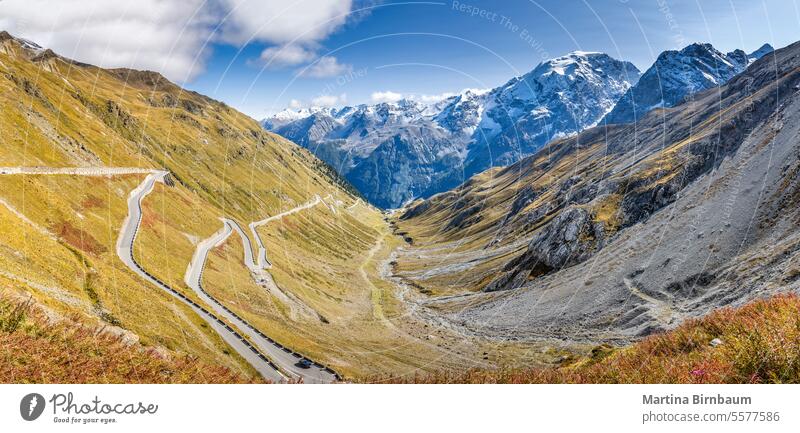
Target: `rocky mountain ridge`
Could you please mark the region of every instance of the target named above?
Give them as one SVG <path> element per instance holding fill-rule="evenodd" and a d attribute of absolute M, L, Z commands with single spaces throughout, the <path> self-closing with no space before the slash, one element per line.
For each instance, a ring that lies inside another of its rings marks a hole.
<path fill-rule="evenodd" d="M 614 59 L 605 54 L 576 51 L 565 56 L 543 62 L 530 72 L 490 91 L 468 90 L 432 106 L 409 100 L 336 109 L 320 108 L 283 112 L 262 121 L 263 126 L 307 148 L 333 166 L 373 203 L 384 208 L 392 208 L 418 197 L 426 197 L 458 185 L 471 175 L 490 167 L 510 164 L 531 153 L 553 138 L 573 134 L 598 122 L 614 105 L 617 99 L 638 80 L 639 72 L 632 64 Z"/>
<path fill-rule="evenodd" d="M 671 107 L 682 102 L 689 96 L 710 88 L 722 86 L 729 80 L 746 69 L 750 64 L 774 50 L 768 43 L 748 55 L 741 48 L 724 55 L 710 44 L 694 43 L 679 51 L 666 51 L 660 54 L 656 61 L 642 76 L 638 83 L 626 92 L 613 109 L 603 120 L 608 123 L 628 123 L 636 121 L 653 109 L 663 107 Z"/>
<path fill-rule="evenodd" d="M 427 105 L 412 100 L 338 108 L 309 108 L 301 110 L 285 110 L 262 121 L 264 127 L 306 147 L 334 167 L 373 203 L 383 208 L 395 208 L 415 198 L 424 198 L 457 186 L 474 174 L 491 167 L 509 165 L 534 152 L 550 140 L 576 133 L 600 123 L 630 123 L 657 107 L 670 107 L 701 91 L 722 85 L 772 49 L 768 44 L 749 54 L 740 49 L 724 54 L 709 44 L 696 43 L 677 51 L 665 51 L 642 76 L 631 63 L 616 60 L 605 54 L 578 51 L 541 63 L 530 72 L 489 91 L 468 90 L 435 104 Z"/>

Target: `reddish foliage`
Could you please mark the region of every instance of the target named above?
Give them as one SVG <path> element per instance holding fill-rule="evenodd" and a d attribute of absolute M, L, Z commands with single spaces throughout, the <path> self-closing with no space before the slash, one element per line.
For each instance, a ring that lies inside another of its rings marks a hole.
<path fill-rule="evenodd" d="M 127 343 L 120 337 L 97 328 L 86 326 L 74 321 L 66 321 L 54 324 L 47 322 L 47 318 L 38 310 L 25 304 L 24 320 L 19 323 L 9 320 L 20 308 L 0 298 L 0 383 L 240 383 L 249 381 L 224 367 L 209 365 L 190 356 L 169 354 L 135 344 Z"/>
<path fill-rule="evenodd" d="M 88 195 L 80 204 L 81 208 L 86 210 L 91 209 L 100 208 L 104 206 L 105 202 L 100 198 L 93 195 Z"/>
<path fill-rule="evenodd" d="M 63 221 L 56 224 L 51 228 L 56 235 L 70 245 L 78 249 L 93 255 L 98 255 L 107 251 L 107 248 L 88 233 L 80 229 L 75 227 L 69 221 Z"/>

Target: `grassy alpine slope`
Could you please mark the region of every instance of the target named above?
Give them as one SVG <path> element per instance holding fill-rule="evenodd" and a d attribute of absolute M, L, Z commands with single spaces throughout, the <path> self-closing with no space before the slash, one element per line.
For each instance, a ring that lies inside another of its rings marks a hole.
<path fill-rule="evenodd" d="M 30 300 L 23 300 L 0 296 L 0 383 L 241 383 L 247 381 L 246 377 L 237 374 L 226 368 L 205 363 L 194 358 L 151 347 L 144 347 L 136 341 L 135 336 L 117 327 L 106 325 L 99 327 L 86 324 L 74 317 L 54 319 L 52 313 L 43 308 L 34 306 Z"/>
<path fill-rule="evenodd" d="M 246 374 L 252 374 L 249 365 L 243 363 L 202 320 L 158 289 L 142 282 L 120 262 L 115 253 L 116 238 L 126 212 L 125 201 L 129 191 L 139 183 L 138 176 L 107 178 L 61 176 L 55 177 L 33 176 L 0 176 L 5 206 L 0 206 L 0 229 L 3 245 L 0 255 L 0 288 L 22 295 L 32 296 L 35 301 L 61 315 L 80 314 L 87 323 L 106 324 L 122 327 L 138 335 L 144 345 L 159 346 L 203 357 L 207 362 L 227 366 Z"/>
<path fill-rule="evenodd" d="M 396 242 L 379 210 L 363 204 L 330 168 L 305 150 L 262 129 L 255 121 L 217 101 L 179 88 L 156 73 L 128 70 L 108 70 L 71 61 L 48 50 L 30 49 L 3 31 L 0 40 L 0 167 L 132 167 L 169 170 L 175 186 L 158 184 L 142 203 L 143 217 L 133 253 L 147 271 L 202 304 L 182 279 L 197 245 L 222 227 L 221 216 L 233 219 L 244 228 L 252 247 L 257 248 L 247 224 L 300 206 L 318 196 L 326 202 L 258 228 L 273 263 L 274 287 L 256 281 L 242 264 L 242 243 L 236 233 L 210 254 L 203 283 L 205 289 L 277 341 L 342 371 L 349 378 L 365 378 L 376 371 L 409 373 L 484 364 L 482 343 L 467 342 L 457 333 L 430 330 L 425 323 L 406 314 L 406 306 L 394 299 L 394 285 L 382 279 L 381 270 Z M 224 366 L 248 378 L 256 372 L 194 313 L 127 269 L 115 255 L 115 243 L 125 215 L 127 196 L 145 175 L 84 176 L 27 175 L 0 175 L 0 234 L 0 288 L 27 297 L 63 316 L 78 314 L 88 323 L 115 325 L 135 334 L 143 345 L 184 353 L 214 365 Z"/>
<path fill-rule="evenodd" d="M 145 214 L 135 251 L 144 268 L 190 296 L 194 296 L 181 280 L 197 241 L 218 230 L 223 215 L 247 222 L 275 213 L 288 202 L 303 202 L 316 194 L 333 195 L 347 201 L 353 200 L 327 168 L 305 150 L 261 130 L 255 121 L 218 102 L 181 89 L 155 73 L 124 70 L 107 70 L 73 62 L 48 51 L 30 50 L 4 32 L 0 36 L 0 128 L 3 143 L 0 147 L 0 166 L 91 166 L 165 168 L 174 173 L 175 188 L 160 187 L 144 202 Z M 197 356 L 210 363 L 228 366 L 250 376 L 254 371 L 194 314 L 127 270 L 114 254 L 117 235 L 126 211 L 125 199 L 144 176 L 87 177 L 67 176 L 10 175 L 1 177 L 4 206 L 0 206 L 4 245 L 0 253 L 0 278 L 4 289 L 32 294 L 34 299 L 67 315 L 78 311 L 90 320 L 118 325 L 138 335 L 144 344 L 164 347 Z"/>

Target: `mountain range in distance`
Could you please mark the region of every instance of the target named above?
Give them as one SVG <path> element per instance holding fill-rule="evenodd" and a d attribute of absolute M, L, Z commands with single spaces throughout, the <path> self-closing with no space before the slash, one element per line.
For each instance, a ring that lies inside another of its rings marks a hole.
<path fill-rule="evenodd" d="M 470 177 L 490 167 L 509 165 L 531 154 L 553 139 L 574 134 L 600 123 L 631 123 L 654 108 L 674 106 L 693 94 L 723 84 L 773 48 L 767 44 L 749 54 L 739 49 L 724 55 L 709 44 L 692 44 L 679 51 L 665 51 L 643 75 L 633 64 L 615 59 L 606 54 L 577 51 L 542 63 L 528 73 L 491 90 L 469 89 L 432 105 L 406 99 L 393 103 L 365 104 L 340 108 L 316 107 L 299 110 L 285 110 L 260 121 L 263 127 L 305 147 L 332 166 L 373 204 L 382 208 L 397 208 L 417 198 L 425 198 L 460 185 Z"/>

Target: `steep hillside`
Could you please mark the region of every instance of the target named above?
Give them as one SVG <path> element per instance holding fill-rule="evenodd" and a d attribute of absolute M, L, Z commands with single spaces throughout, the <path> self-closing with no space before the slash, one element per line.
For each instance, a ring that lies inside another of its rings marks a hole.
<path fill-rule="evenodd" d="M 243 383 L 245 378 L 219 366 L 210 365 L 187 356 L 141 346 L 130 333 L 106 324 L 101 327 L 62 317 L 53 317 L 53 313 L 28 301 L 15 299 L 0 294 L 0 375 L 0 383 Z"/>
<path fill-rule="evenodd" d="M 429 196 L 456 186 L 468 177 L 489 167 L 510 164 L 531 153 L 553 138 L 577 132 L 598 122 L 639 78 L 639 72 L 632 64 L 614 59 L 604 53 L 576 52 L 543 62 L 533 70 L 489 91 L 468 90 L 431 106 L 408 100 L 336 109 L 317 109 L 283 112 L 262 121 L 264 127 L 306 147 L 337 169 L 372 203 L 383 208 L 395 208 L 414 198 Z"/>
<path fill-rule="evenodd" d="M 191 355 L 208 364 L 224 366 L 245 377 L 254 377 L 260 369 L 271 368 L 267 345 L 285 348 L 291 360 L 297 350 L 319 364 L 312 369 L 340 371 L 349 378 L 363 377 L 376 371 L 404 373 L 444 365 L 484 365 L 482 342 L 468 342 L 452 331 L 438 331 L 435 343 L 425 322 L 407 317 L 405 304 L 395 308 L 390 322 L 373 318 L 380 290 L 394 291 L 378 274 L 391 249 L 375 246 L 381 239 L 394 240 L 380 212 L 350 193 L 352 189 L 328 166 L 305 149 L 263 130 L 255 121 L 216 101 L 178 87 L 156 73 L 128 70 L 107 70 L 75 62 L 2 32 L 0 36 L 0 234 L 0 287 L 31 298 L 62 315 L 78 314 L 87 320 L 98 320 L 136 335 L 143 345 Z M 225 227 L 221 218 L 244 229 L 220 245 L 211 245 L 199 288 L 188 285 L 187 269 L 205 242 Z M 138 268 L 124 261 L 119 242 L 130 222 L 132 193 L 138 193 L 141 220 L 135 219 L 130 258 Z M 244 244 L 257 253 L 262 243 L 269 262 L 263 267 L 247 266 Z M 279 362 L 275 368 L 292 379 L 297 379 Z M 304 205 L 317 199 L 320 204 L 306 210 Z M 360 350 L 350 350 L 350 344 L 367 344 Z M 371 279 L 384 289 L 369 288 Z M 261 359 L 249 352 L 255 347 Z"/>
<path fill-rule="evenodd" d="M 538 153 L 509 167 L 484 172 L 454 190 L 414 204 L 395 218 L 396 231 L 413 243 L 399 250 L 394 271 L 427 294 L 446 295 L 424 301 L 426 307 L 449 318 L 451 323 L 471 333 L 498 338 L 511 334 L 519 338 L 565 338 L 575 341 L 625 341 L 667 328 L 720 306 L 741 303 L 758 296 L 797 289 L 796 268 L 800 237 L 797 208 L 798 136 L 800 126 L 800 44 L 795 44 L 763 57 L 720 88 L 711 89 L 672 109 L 656 109 L 635 124 L 596 127 L 576 136 L 552 142 Z"/>
<path fill-rule="evenodd" d="M 50 51 L 23 44 L 4 33 L 0 36 L 0 85 L 2 92 L 0 167 L 132 167 L 167 169 L 176 186 L 159 189 L 154 199 L 144 200 L 145 215 L 134 251 L 146 270 L 191 295 L 173 274 L 182 275 L 194 250 L 193 242 L 218 230 L 220 216 L 227 215 L 249 221 L 278 210 L 288 200 L 300 201 L 317 192 L 345 195 L 311 154 L 261 130 L 255 122 L 220 103 L 183 90 L 154 73 L 126 70 L 105 70 L 65 59 Z M 115 243 L 127 212 L 126 201 L 129 193 L 144 179 L 144 174 L 89 176 L 16 174 L 0 175 L 5 250 L 0 255 L 1 277 L 19 283 L 38 300 L 64 312 L 80 311 L 136 333 L 146 345 L 160 345 L 253 374 L 251 369 L 207 324 L 183 305 L 128 270 L 115 254 Z M 160 195 L 170 201 L 157 201 Z"/>

